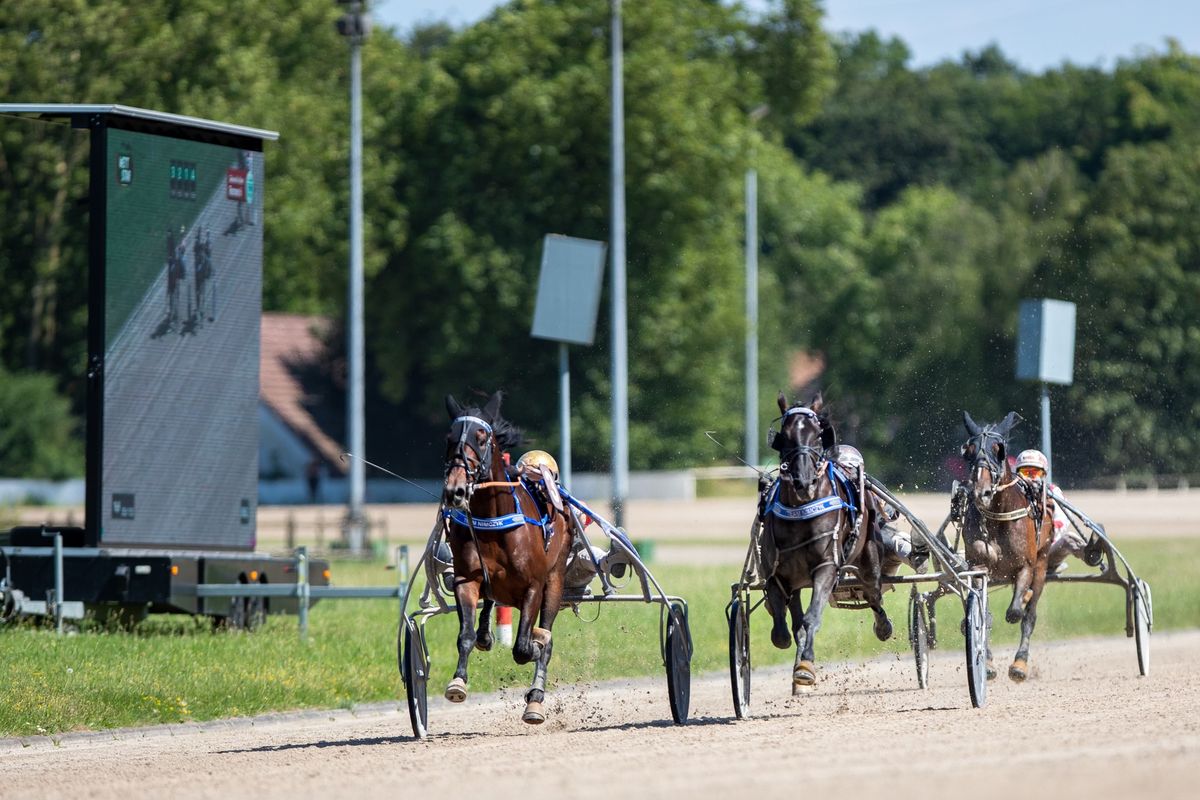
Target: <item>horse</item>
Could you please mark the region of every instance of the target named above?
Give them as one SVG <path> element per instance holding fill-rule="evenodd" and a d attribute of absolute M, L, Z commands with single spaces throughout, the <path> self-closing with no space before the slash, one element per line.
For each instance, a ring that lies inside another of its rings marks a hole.
<path fill-rule="evenodd" d="M 883 642 L 892 636 L 893 627 L 882 605 L 882 572 L 884 553 L 878 535 L 880 511 L 860 480 L 856 486 L 828 459 L 837 437 L 824 408 L 824 400 L 819 393 L 808 406 L 790 405 L 782 391 L 777 398 L 782 417 L 781 428 L 770 445 L 780 453 L 779 476 L 763 498 L 760 515 L 764 520 L 762 556 L 766 586 L 766 606 L 773 619 L 771 641 L 778 649 L 786 649 L 794 640 L 796 651 L 792 682 L 799 687 L 815 685 L 814 642 L 825 609 L 844 569 L 860 578 L 863 597 L 875 616 L 874 633 Z M 799 590 L 811 586 L 812 591 L 807 613 L 803 608 Z M 789 637 L 786 615 L 790 609 L 793 626 Z"/>
<path fill-rule="evenodd" d="M 446 443 L 442 500 L 447 539 L 452 553 L 455 597 L 460 624 L 457 668 L 444 693 L 450 702 L 464 702 L 468 692 L 468 660 L 472 649 L 491 650 L 493 639 L 490 628 L 491 611 L 497 602 L 520 610 L 520 622 L 511 653 L 516 664 L 536 663 L 522 718 L 528 724 L 544 723 L 545 679 L 552 652 L 552 626 L 560 609 L 566 563 L 574 532 L 565 513 L 550 507 L 544 512 L 520 479 L 508 476 L 502 453 L 521 442 L 521 432 L 500 415 L 501 392 L 494 393 L 482 409 L 460 405 L 450 394 L 445 405 L 451 421 Z M 475 611 L 482 600 L 482 613 L 476 629 Z"/>
<path fill-rule="evenodd" d="M 1053 520 L 1031 500 L 1029 483 L 1011 470 L 1008 461 L 1008 435 L 1021 418 L 1012 411 L 999 423 L 980 426 L 964 410 L 963 423 L 970 437 L 962 448 L 962 455 L 970 469 L 963 529 L 967 557 L 971 566 L 987 568 L 990 578 L 1013 582 L 1013 596 L 1004 618 L 1009 624 L 1022 623 L 1020 644 L 1008 672 L 1011 681 L 1022 682 L 1027 678 L 1029 642 L 1035 626 L 1037 605 L 1044 588 L 1053 535 Z M 989 646 L 987 657 L 987 673 L 989 680 L 997 675 Z M 991 628 L 991 617 L 988 613 L 987 625 Z"/>

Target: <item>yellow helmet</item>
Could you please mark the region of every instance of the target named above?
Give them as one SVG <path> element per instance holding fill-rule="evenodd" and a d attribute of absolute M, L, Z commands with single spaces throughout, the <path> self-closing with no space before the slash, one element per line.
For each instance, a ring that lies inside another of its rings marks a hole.
<path fill-rule="evenodd" d="M 537 476 L 540 472 L 539 467 L 543 466 L 547 467 L 555 479 L 559 477 L 559 469 L 556 461 L 547 451 L 533 450 L 527 452 L 521 456 L 517 463 L 517 469 L 520 474 L 532 473 Z"/>

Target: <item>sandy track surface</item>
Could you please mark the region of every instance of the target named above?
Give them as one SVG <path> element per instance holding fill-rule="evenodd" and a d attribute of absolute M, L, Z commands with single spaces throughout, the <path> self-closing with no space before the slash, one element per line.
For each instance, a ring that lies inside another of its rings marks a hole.
<path fill-rule="evenodd" d="M 991 684 L 987 708 L 970 709 L 960 652 L 934 652 L 930 690 L 917 690 L 910 658 L 825 666 L 816 692 L 793 699 L 784 669 L 757 670 L 753 677 L 755 718 L 734 722 L 726 676 L 713 675 L 693 680 L 692 721 L 682 728 L 670 724 L 664 679 L 557 688 L 550 697 L 550 720 L 538 729 L 521 724 L 519 691 L 473 698 L 460 707 L 431 699 L 431 739 L 412 740 L 406 712 L 394 706 L 335 712 L 289 714 L 251 720 L 71 735 L 58 740 L 0 740 L 0 796 L 19 798 L 291 798 L 295 796 L 366 797 L 609 798 L 622 796 L 686 798 L 845 796 L 1013 798 L 1063 796 L 1101 798 L 1194 796 L 1194 772 L 1200 764 L 1200 631 L 1155 636 L 1152 676 L 1137 678 L 1133 643 L 1123 638 L 1039 644 L 1030 681 L 1019 687 L 1002 678 Z"/>

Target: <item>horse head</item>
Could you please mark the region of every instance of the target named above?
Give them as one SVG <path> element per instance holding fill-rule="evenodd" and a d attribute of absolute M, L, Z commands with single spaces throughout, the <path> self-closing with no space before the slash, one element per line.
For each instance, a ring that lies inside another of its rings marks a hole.
<path fill-rule="evenodd" d="M 502 420 L 499 415 L 502 396 L 497 390 L 482 409 L 462 406 L 452 395 L 446 395 L 446 408 L 451 421 L 447 436 L 444 464 L 443 504 L 454 508 L 466 509 L 478 483 L 488 479 L 492 474 L 497 443 L 497 426 Z"/>
<path fill-rule="evenodd" d="M 1022 419 L 1016 412 L 1010 412 L 1001 422 L 980 426 L 973 420 L 968 412 L 963 411 L 963 422 L 969 436 L 960 453 L 971 469 L 970 485 L 973 497 L 977 503 L 986 506 L 990 504 L 998 487 L 1009 473 L 1007 459 L 1007 439 L 1012 430 Z"/>
<path fill-rule="evenodd" d="M 782 480 L 790 483 L 797 494 L 802 497 L 812 497 L 821 474 L 819 465 L 827 443 L 834 441 L 833 432 L 827 418 L 822 414 L 824 406 L 822 395 L 818 393 L 808 407 L 800 404 L 790 405 L 784 393 L 780 392 L 777 399 L 781 414 L 781 430 L 773 436 L 771 446 L 779 452 L 781 460 L 780 473 Z"/>

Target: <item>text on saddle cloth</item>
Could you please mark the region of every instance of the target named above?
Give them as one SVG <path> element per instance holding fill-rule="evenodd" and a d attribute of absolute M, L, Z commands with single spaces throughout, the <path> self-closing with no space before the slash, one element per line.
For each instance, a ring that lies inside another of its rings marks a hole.
<path fill-rule="evenodd" d="M 547 551 L 554 529 L 551 523 L 554 514 L 553 510 L 546 510 L 540 519 L 527 516 L 520 510 L 521 506 L 517 493 L 518 483 L 539 510 L 543 512 L 543 504 L 538 501 L 537 493 L 533 492 L 522 479 L 510 486 L 516 512 L 498 517 L 477 517 L 459 509 L 443 509 L 443 515 L 452 522 L 465 527 L 473 527 L 478 530 L 501 531 L 513 529 L 527 524 L 537 525 L 543 529 L 544 546 Z"/>
<path fill-rule="evenodd" d="M 858 510 L 857 486 L 842 471 L 831 462 L 826 462 L 826 468 L 831 483 L 835 488 L 835 493 L 797 507 L 788 506 L 779 499 L 780 481 L 776 480 L 770 488 L 764 511 L 763 516 L 770 514 L 787 521 L 801 521 L 816 518 L 844 508 L 849 512 L 851 528 L 855 526 Z M 839 483 L 845 488 L 848 499 L 844 499 L 836 493 L 836 487 Z"/>

